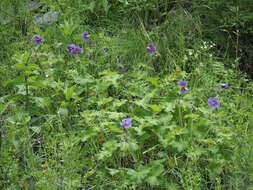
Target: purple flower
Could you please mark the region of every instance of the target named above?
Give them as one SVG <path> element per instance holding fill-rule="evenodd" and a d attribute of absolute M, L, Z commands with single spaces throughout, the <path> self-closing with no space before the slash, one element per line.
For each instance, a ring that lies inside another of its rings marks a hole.
<path fill-rule="evenodd" d="M 222 83 L 221 86 L 221 88 L 227 88 L 228 86 L 228 84 L 226 83 Z"/>
<path fill-rule="evenodd" d="M 44 38 L 43 38 L 38 35 L 34 35 L 33 37 L 34 41 L 33 39 L 34 44 L 38 44 L 37 45 L 41 44 L 44 40 Z"/>
<path fill-rule="evenodd" d="M 75 48 L 75 54 L 78 54 L 80 57 L 80 53 L 84 52 L 83 51 L 83 49 L 77 46 Z"/>
<path fill-rule="evenodd" d="M 187 83 L 188 82 L 184 81 L 181 80 L 176 83 L 182 87 L 185 87 Z"/>
<path fill-rule="evenodd" d="M 68 44 L 66 47 L 66 48 L 69 52 L 71 55 L 75 55 L 75 50 L 76 46 L 73 44 Z"/>
<path fill-rule="evenodd" d="M 75 44 L 70 44 L 66 46 L 66 48 L 69 52 L 71 55 L 76 55 L 77 53 L 80 57 L 80 53 L 84 52 L 83 51 L 83 49 L 79 47 L 74 45 Z"/>
<path fill-rule="evenodd" d="M 88 31 L 85 31 L 82 35 L 82 40 L 88 41 L 87 40 L 89 39 L 88 36 L 89 35 Z"/>
<path fill-rule="evenodd" d="M 147 46 L 146 51 L 147 53 L 151 55 L 152 53 L 156 51 L 156 47 L 154 46 L 152 42 Z"/>
<path fill-rule="evenodd" d="M 181 94 L 187 92 L 188 91 L 188 87 L 187 89 L 186 86 L 187 82 L 185 81 L 179 80 L 181 81 L 179 81 L 176 83 L 182 87 L 180 92 Z"/>
<path fill-rule="evenodd" d="M 188 90 L 188 88 L 184 87 L 182 87 L 180 91 L 181 94 L 186 93 Z"/>
<path fill-rule="evenodd" d="M 130 118 L 126 118 L 122 120 L 120 124 L 122 126 L 126 129 L 130 127 L 131 125 L 132 127 L 132 119 Z"/>
<path fill-rule="evenodd" d="M 215 98 L 208 98 L 208 106 L 213 109 L 215 109 L 219 107 L 220 105 L 220 103 L 218 101 L 218 97 L 213 97 Z"/>

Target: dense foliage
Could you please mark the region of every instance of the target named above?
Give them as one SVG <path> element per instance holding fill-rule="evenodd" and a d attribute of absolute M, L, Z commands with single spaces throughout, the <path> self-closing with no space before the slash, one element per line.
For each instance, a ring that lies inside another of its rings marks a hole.
<path fill-rule="evenodd" d="M 48 0 L 34 1 L 2 0 L 0 4 L 0 50 L 0 81 L 0 189 L 165 189 L 211 189 L 241 189 L 250 190 L 253 185 L 253 99 L 252 95 L 253 84 L 250 78 L 250 65 L 252 46 L 249 38 L 253 33 L 251 28 L 253 7 L 249 0 L 244 1 L 248 6 L 240 2 L 216 0 L 171 1 L 167 0 L 74 0 Z"/>

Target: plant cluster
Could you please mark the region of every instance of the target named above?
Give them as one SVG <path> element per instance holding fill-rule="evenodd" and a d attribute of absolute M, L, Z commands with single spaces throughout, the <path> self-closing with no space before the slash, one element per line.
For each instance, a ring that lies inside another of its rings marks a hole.
<path fill-rule="evenodd" d="M 81 1 L 59 1 L 43 0 L 42 10 L 60 11 L 58 22 L 50 25 L 36 25 L 29 21 L 28 15 L 38 13 L 28 13 L 21 8 L 17 18 L 28 22 L 23 31 L 19 23 L 2 26 L 1 34 L 6 34 L 6 38 L 0 40 L 0 44 L 6 44 L 1 63 L 0 110 L 0 189 L 162 189 L 251 189 L 253 181 L 252 153 L 253 139 L 253 104 L 252 97 L 253 83 L 237 69 L 226 65 L 216 53 L 219 48 L 216 43 L 203 37 L 199 18 L 188 12 L 181 5 L 181 1 L 170 3 L 165 0 L 138 1 L 130 0 L 106 1 L 90 0 L 85 3 Z M 121 15 L 135 12 L 128 20 Z M 162 11 L 172 10 L 166 17 Z M 21 6 L 19 0 L 12 5 Z M 11 33 L 13 27 L 18 29 Z M 233 60 L 233 64 L 237 64 L 237 60 Z M 174 15 L 173 19 L 168 15 Z"/>

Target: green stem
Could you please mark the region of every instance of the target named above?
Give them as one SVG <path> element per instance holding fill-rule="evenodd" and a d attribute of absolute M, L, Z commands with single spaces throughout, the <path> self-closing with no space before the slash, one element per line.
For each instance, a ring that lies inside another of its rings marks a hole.
<path fill-rule="evenodd" d="M 26 109 L 28 107 L 29 103 L 29 89 L 28 83 L 27 79 L 28 81 L 27 76 L 25 76 L 25 84 L 26 98 Z"/>
<path fill-rule="evenodd" d="M 24 77 L 25 81 L 25 87 L 26 95 L 25 93 L 26 98 L 26 102 L 25 107 L 28 108 L 29 102 L 29 89 L 28 80 L 28 76 L 25 75 Z M 30 60 L 30 58 L 31 54 L 30 54 L 28 59 L 25 64 L 26 68 L 27 67 Z"/>

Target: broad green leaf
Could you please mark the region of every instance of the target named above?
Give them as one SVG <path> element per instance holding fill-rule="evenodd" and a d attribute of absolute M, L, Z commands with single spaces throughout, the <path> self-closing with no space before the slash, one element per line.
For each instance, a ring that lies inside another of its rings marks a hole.
<path fill-rule="evenodd" d="M 122 126 L 118 126 L 110 125 L 107 127 L 111 130 L 109 131 L 120 133 L 123 131 L 119 128 Z"/>
<path fill-rule="evenodd" d="M 110 175 L 114 176 L 114 175 L 119 173 L 121 171 L 117 169 L 107 168 L 105 169 L 109 170 Z"/>
<path fill-rule="evenodd" d="M 98 35 L 100 39 L 104 39 L 104 33 L 100 32 L 102 33 L 98 33 L 100 34 Z"/>
<path fill-rule="evenodd" d="M 23 74 L 24 76 L 28 76 L 36 74 L 35 72 L 27 70 L 25 70 L 24 72 L 23 70 Z"/>
<path fill-rule="evenodd" d="M 123 100 L 115 99 L 113 102 L 113 108 L 116 109 L 125 104 L 127 100 Z"/>
<path fill-rule="evenodd" d="M 150 176 L 152 177 L 148 177 L 146 181 L 151 185 L 153 186 L 158 185 L 159 185 L 159 182 L 157 177 L 155 176 Z"/>
<path fill-rule="evenodd" d="M 13 68 L 19 70 L 25 70 L 26 68 L 26 66 L 22 63 L 15 63 L 17 64 L 13 65 Z"/>
<path fill-rule="evenodd" d="M 159 78 L 150 78 L 149 80 L 154 86 L 159 87 L 160 86 L 159 83 Z"/>
<path fill-rule="evenodd" d="M 105 142 L 103 145 L 102 151 L 98 154 L 98 159 L 101 160 L 105 158 L 109 158 L 118 147 L 117 141 L 115 140 L 112 140 Z"/>
<path fill-rule="evenodd" d="M 28 65 L 27 65 L 26 69 L 31 70 L 40 70 L 39 66 L 35 64 L 30 64 Z"/>
<path fill-rule="evenodd" d="M 32 97 L 33 100 L 36 105 L 42 108 L 45 108 L 49 106 L 50 102 L 50 98 L 44 97 Z"/>
<path fill-rule="evenodd" d="M 13 66 L 15 68 L 13 69 L 22 70 L 39 70 L 40 69 L 36 64 L 32 64 L 26 65 L 22 63 L 18 63 Z"/>
<path fill-rule="evenodd" d="M 160 112 L 161 111 L 161 107 L 157 105 L 153 104 L 148 105 L 146 106 L 152 109 L 152 110 L 156 112 Z"/>
<path fill-rule="evenodd" d="M 102 100 L 98 101 L 98 105 L 101 106 L 102 106 L 112 101 L 114 99 L 111 97 L 107 98 L 103 98 Z"/>
<path fill-rule="evenodd" d="M 18 112 L 14 115 L 10 117 L 7 118 L 7 121 L 12 124 L 15 125 L 23 125 L 27 124 L 30 120 L 31 119 L 30 115 L 29 115 L 25 112 L 21 111 L 19 112 Z"/>
<path fill-rule="evenodd" d="M 75 70 L 70 70 L 69 73 L 69 75 L 73 78 L 74 82 L 78 84 L 85 85 L 95 82 L 94 78 L 89 74 L 87 73 L 83 76 L 79 75 L 79 73 Z"/>
<path fill-rule="evenodd" d="M 28 61 L 30 54 L 31 53 L 27 52 L 23 54 L 22 53 L 21 59 L 21 63 L 25 65 L 26 63 L 27 65 Z"/>
<path fill-rule="evenodd" d="M 123 142 L 119 143 L 119 148 L 120 146 L 121 151 L 127 151 L 132 152 L 138 150 L 139 147 L 136 142 L 130 141 L 132 142 Z"/>
<path fill-rule="evenodd" d="M 71 88 L 67 88 L 65 94 L 66 101 L 67 100 L 71 100 L 69 99 L 73 98 L 73 89 Z"/>
<path fill-rule="evenodd" d="M 24 83 L 24 77 L 22 76 L 20 76 L 13 79 L 10 79 L 6 81 L 2 82 L 2 85 L 5 87 L 10 84 L 19 84 Z"/>
<path fill-rule="evenodd" d="M 33 82 L 28 82 L 28 85 L 31 86 L 37 87 L 46 88 L 46 87 L 43 83 L 42 81 L 31 81 Z"/>

